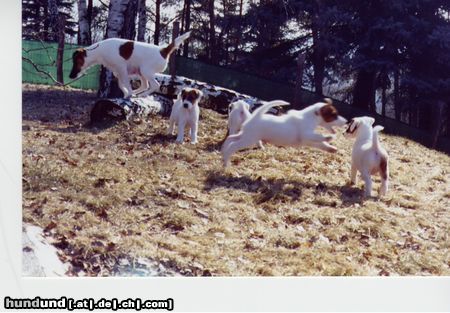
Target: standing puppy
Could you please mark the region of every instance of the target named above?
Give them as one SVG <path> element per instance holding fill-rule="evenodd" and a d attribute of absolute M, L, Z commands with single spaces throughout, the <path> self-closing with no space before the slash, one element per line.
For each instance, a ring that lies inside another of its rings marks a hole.
<path fill-rule="evenodd" d="M 248 120 L 252 116 L 249 110 L 250 108 L 249 104 L 242 100 L 237 100 L 239 101 L 232 102 L 229 106 L 228 130 L 226 137 L 236 134 L 240 131 L 244 122 Z M 261 141 L 257 143 L 262 150 L 264 148 Z"/>
<path fill-rule="evenodd" d="M 358 171 L 360 172 L 365 183 L 365 196 L 369 197 L 371 196 L 372 184 L 371 175 L 380 174 L 381 178 L 381 187 L 379 193 L 381 195 L 386 195 L 388 188 L 389 171 L 388 168 L 388 155 L 385 149 L 380 146 L 378 135 L 379 131 L 385 129 L 381 126 L 375 126 L 373 129 L 372 126 L 375 120 L 370 117 L 365 116 L 363 117 L 358 117 L 351 120 L 347 129 L 344 134 L 346 138 L 356 137 L 352 152 L 351 177 L 351 183 L 355 185 Z"/>
<path fill-rule="evenodd" d="M 150 94 L 160 88 L 160 84 L 155 79 L 155 74 L 164 71 L 167 66 L 170 55 L 190 36 L 190 31 L 176 38 L 173 42 L 166 46 L 157 46 L 149 43 L 133 41 L 117 38 L 112 38 L 101 41 L 86 48 L 80 48 L 73 53 L 73 66 L 69 78 L 74 79 L 90 67 L 96 64 L 100 64 L 112 71 L 118 80 L 119 87 L 123 93 L 125 98 L 129 98 L 133 94 L 137 94 L 146 91 Z M 139 77 L 141 81 L 141 86 L 133 92 L 130 82 L 132 76 Z"/>
<path fill-rule="evenodd" d="M 170 117 L 170 125 L 168 130 L 168 134 L 173 134 L 174 126 L 176 124 L 178 128 L 178 133 L 176 141 L 178 143 L 182 143 L 184 139 L 184 132 L 186 126 L 190 129 L 191 143 L 194 144 L 198 143 L 197 136 L 199 116 L 200 110 L 198 104 L 203 94 L 200 90 L 195 89 L 191 88 L 184 88 L 173 105 Z"/>
<path fill-rule="evenodd" d="M 340 116 L 330 100 L 326 98 L 325 102 L 320 102 L 310 106 L 302 110 L 289 110 L 286 115 L 277 116 L 265 114 L 271 107 L 279 105 L 284 106 L 290 104 L 284 101 L 278 100 L 267 102 L 253 112 L 250 118 L 244 123 L 240 132 L 227 138 L 222 147 L 222 155 L 225 168 L 230 164 L 229 158 L 232 154 L 242 149 L 256 144 L 260 141 L 268 142 L 278 146 L 308 146 L 318 148 L 330 152 L 337 152 L 336 148 L 328 143 L 335 137 L 330 135 L 325 136 L 315 132 L 316 126 L 322 126 L 334 133 L 333 126 L 342 126 L 346 124 L 346 119 Z"/>

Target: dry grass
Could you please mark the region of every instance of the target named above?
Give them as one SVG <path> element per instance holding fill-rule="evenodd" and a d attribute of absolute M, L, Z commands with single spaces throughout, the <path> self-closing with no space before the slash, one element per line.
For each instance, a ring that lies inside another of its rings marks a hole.
<path fill-rule="evenodd" d="M 125 255 L 155 259 L 185 275 L 231 275 L 235 276 L 278 275 L 450 275 L 449 238 L 450 214 L 450 157 L 403 138 L 382 134 L 382 141 L 391 155 L 391 190 L 386 198 L 362 199 L 362 182 L 355 187 L 348 186 L 351 142 L 339 136 L 335 143 L 339 149 L 338 153 L 330 154 L 310 149 L 284 149 L 267 145 L 264 151 L 257 149 L 244 151 L 234 156 L 232 168 L 224 173 L 217 147 L 225 132 L 226 118 L 212 111 L 202 110 L 198 146 L 174 144 L 174 137 L 165 137 L 167 119 L 156 116 L 144 122 L 131 123 L 123 122 L 105 130 L 86 129 L 82 125 L 86 120 L 94 94 L 24 85 L 23 176 L 23 220 L 46 228 L 72 265 L 74 275 L 82 270 L 89 275 L 110 275 L 117 259 Z M 45 97 L 36 98 L 36 92 Z"/>

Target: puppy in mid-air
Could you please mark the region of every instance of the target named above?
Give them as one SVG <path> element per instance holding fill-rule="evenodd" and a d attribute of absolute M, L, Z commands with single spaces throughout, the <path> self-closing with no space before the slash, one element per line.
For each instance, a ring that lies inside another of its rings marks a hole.
<path fill-rule="evenodd" d="M 251 114 L 250 111 L 250 107 L 248 103 L 242 100 L 237 100 L 239 101 L 232 102 L 229 106 L 228 130 L 226 137 L 236 134 L 240 131 L 243 123 L 250 118 Z M 257 143 L 262 150 L 264 148 L 261 141 Z"/>
<path fill-rule="evenodd" d="M 232 154 L 244 148 L 255 145 L 260 141 L 268 142 L 278 146 L 308 146 L 318 148 L 330 152 L 337 152 L 336 148 L 328 143 L 335 137 L 331 135 L 324 135 L 314 132 L 318 125 L 325 128 L 330 132 L 335 133 L 333 126 L 344 126 L 347 120 L 339 115 L 331 100 L 326 98 L 325 102 L 320 102 L 312 105 L 302 110 L 290 110 L 286 114 L 279 116 L 265 114 L 270 108 L 278 105 L 283 106 L 289 105 L 289 103 L 279 100 L 269 102 L 265 102 L 262 106 L 255 110 L 251 116 L 242 126 L 241 131 L 237 134 L 229 136 L 225 141 L 222 147 L 222 154 L 224 167 L 228 167 L 230 162 L 229 160 Z"/>
<path fill-rule="evenodd" d="M 155 74 L 163 72 L 167 66 L 170 55 L 179 48 L 181 44 L 189 38 L 191 32 L 188 32 L 174 39 L 172 43 L 162 46 L 158 46 L 148 43 L 116 38 L 110 38 L 94 44 L 89 47 L 77 49 L 73 54 L 73 65 L 69 77 L 75 79 L 85 72 L 88 68 L 96 64 L 100 64 L 110 69 L 117 78 L 119 87 L 123 93 L 125 98 L 129 98 L 133 95 L 145 92 L 149 94 L 160 89 L 160 85 L 155 78 Z M 141 82 L 141 86 L 136 90 L 132 90 L 130 82 L 130 77 L 138 77 Z"/>
<path fill-rule="evenodd" d="M 379 174 L 381 177 L 381 187 L 379 191 L 379 195 L 386 195 L 388 188 L 389 171 L 388 166 L 388 155 L 385 149 L 380 145 L 379 138 L 379 131 L 385 129 L 381 126 L 375 126 L 373 129 L 372 126 L 375 121 L 372 117 L 363 116 L 354 118 L 350 121 L 347 129 L 344 134 L 345 137 L 350 138 L 356 138 L 352 151 L 351 176 L 351 183 L 355 185 L 357 177 L 357 171 L 359 171 L 365 183 L 365 197 L 371 197 L 372 184 L 371 175 Z"/>
<path fill-rule="evenodd" d="M 178 143 L 183 143 L 184 139 L 184 134 L 186 126 L 190 131 L 191 143 L 195 145 L 198 141 L 197 137 L 199 117 L 200 110 L 198 104 L 203 94 L 201 91 L 193 88 L 184 88 L 173 105 L 170 117 L 170 125 L 168 130 L 168 134 L 173 135 L 174 126 L 177 125 L 178 129 L 178 133 L 176 141 Z"/>

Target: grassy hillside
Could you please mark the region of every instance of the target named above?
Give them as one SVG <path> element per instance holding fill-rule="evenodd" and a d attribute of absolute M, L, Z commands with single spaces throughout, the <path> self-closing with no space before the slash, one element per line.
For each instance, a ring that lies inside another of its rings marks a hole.
<path fill-rule="evenodd" d="M 241 152 L 233 156 L 231 169 L 223 171 L 218 145 L 225 135 L 226 118 L 210 110 L 202 110 L 198 145 L 176 145 L 173 137 L 165 136 L 168 120 L 159 116 L 152 117 L 147 121 L 123 122 L 105 130 L 86 129 L 82 126 L 88 119 L 88 111 L 96 94 L 28 85 L 24 85 L 23 112 L 23 220 L 42 227 L 54 238 L 63 259 L 72 263 L 71 275 L 110 275 L 114 270 L 117 260 L 125 256 L 151 258 L 185 275 L 235 275 L 450 275 L 450 157 L 403 138 L 381 134 L 381 140 L 390 155 L 391 188 L 387 197 L 363 199 L 361 179 L 356 186 L 348 186 L 352 143 L 339 134 L 334 143 L 340 149 L 335 155 L 312 149 L 279 148 L 267 145 L 265 150 L 254 149 Z M 380 183 L 377 178 L 373 186 L 377 189 Z"/>

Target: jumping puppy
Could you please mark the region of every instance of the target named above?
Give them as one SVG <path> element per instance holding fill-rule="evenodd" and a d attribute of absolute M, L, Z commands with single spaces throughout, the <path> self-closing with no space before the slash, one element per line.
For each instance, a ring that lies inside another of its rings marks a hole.
<path fill-rule="evenodd" d="M 379 195 L 386 195 L 388 188 L 389 171 L 388 168 L 388 155 L 385 149 L 380 146 L 378 132 L 384 129 L 382 126 L 375 126 L 373 129 L 372 126 L 375 121 L 373 118 L 365 116 L 361 117 L 353 118 L 350 122 L 347 129 L 343 135 L 348 138 L 356 137 L 352 152 L 351 177 L 351 183 L 355 185 L 358 171 L 360 172 L 365 183 L 365 196 L 369 197 L 371 196 L 372 184 L 371 175 L 380 174 L 381 178 L 381 187 L 379 191 Z"/>
<path fill-rule="evenodd" d="M 192 145 L 198 143 L 197 136 L 199 116 L 200 110 L 198 104 L 203 94 L 200 90 L 195 89 L 191 88 L 185 88 L 179 95 L 172 108 L 169 124 L 168 134 L 172 135 L 173 133 L 175 123 L 178 128 L 178 133 L 176 141 L 178 143 L 183 143 L 185 127 L 187 126 L 190 130 L 191 141 Z"/>
<path fill-rule="evenodd" d="M 117 78 L 119 86 L 123 93 L 125 98 L 129 98 L 133 94 L 137 94 L 145 91 L 149 94 L 159 89 L 160 85 L 155 79 L 155 74 L 164 71 L 167 66 L 169 57 L 190 35 L 190 31 L 176 38 L 172 43 L 164 47 L 146 43 L 116 38 L 112 38 L 101 41 L 89 47 L 76 50 L 73 54 L 73 66 L 69 78 L 74 79 L 90 67 L 96 64 L 100 64 L 111 70 Z M 132 76 L 139 77 L 141 81 L 141 86 L 133 92 L 130 82 Z"/>
<path fill-rule="evenodd" d="M 242 100 L 237 100 L 239 101 L 232 102 L 229 106 L 228 130 L 226 137 L 236 134 L 240 131 L 243 123 L 250 118 L 251 114 L 249 110 L 250 108 L 249 104 Z M 262 150 L 264 148 L 261 141 L 257 143 Z"/>
<path fill-rule="evenodd" d="M 229 136 L 222 146 L 222 155 L 225 168 L 230 165 L 229 159 L 232 154 L 242 149 L 257 144 L 260 140 L 279 146 L 308 146 L 318 148 L 330 152 L 337 152 L 336 148 L 328 143 L 335 137 L 331 135 L 325 136 L 315 132 L 316 126 L 322 126 L 331 132 L 335 133 L 332 126 L 342 126 L 346 124 L 346 119 L 340 116 L 330 100 L 326 98 L 325 103 L 320 102 L 310 106 L 302 110 L 289 110 L 286 115 L 277 116 L 265 114 L 271 107 L 279 105 L 285 106 L 290 103 L 279 100 L 264 103 L 261 107 L 254 111 L 250 118 L 243 125 L 241 131 L 237 134 Z"/>

